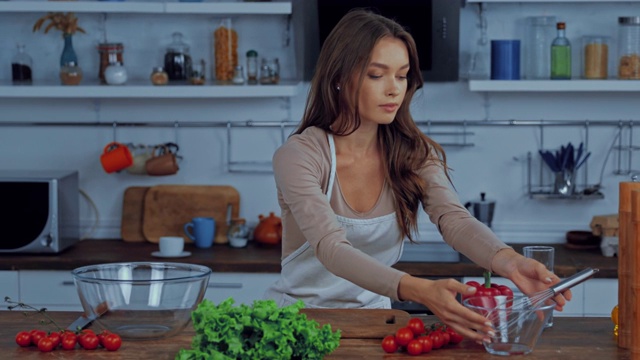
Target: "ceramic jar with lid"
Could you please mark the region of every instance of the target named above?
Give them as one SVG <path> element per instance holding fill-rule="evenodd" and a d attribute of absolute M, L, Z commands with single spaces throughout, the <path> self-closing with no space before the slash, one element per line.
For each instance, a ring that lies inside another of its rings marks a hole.
<path fill-rule="evenodd" d="M 100 56 L 99 71 L 98 76 L 102 84 L 107 83 L 105 77 L 105 71 L 109 65 L 117 63 L 124 64 L 123 57 L 124 47 L 122 43 L 100 43 L 97 47 Z"/>
<path fill-rule="evenodd" d="M 619 17 L 618 22 L 619 26 L 618 37 L 618 79 L 640 79 L 640 16 L 629 16 L 627 17 Z"/>

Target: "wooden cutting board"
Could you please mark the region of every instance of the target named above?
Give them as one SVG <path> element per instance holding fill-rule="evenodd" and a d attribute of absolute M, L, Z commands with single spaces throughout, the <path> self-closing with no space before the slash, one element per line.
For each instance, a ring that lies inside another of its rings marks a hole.
<path fill-rule="evenodd" d="M 150 188 L 145 196 L 144 203 L 143 232 L 145 239 L 156 244 L 161 236 L 183 236 L 187 242 L 192 242 L 184 233 L 184 224 L 189 222 L 195 217 L 213 217 L 216 224 L 216 231 L 214 243 L 222 244 L 228 242 L 227 236 L 228 224 L 231 218 L 238 217 L 240 197 L 238 191 L 231 186 L 183 185 L 158 185 Z"/>
<path fill-rule="evenodd" d="M 144 187 L 134 186 L 126 189 L 124 193 L 122 214 L 121 227 L 121 236 L 124 241 L 131 242 L 142 242 L 146 240 L 142 230 L 143 226 L 143 219 L 144 199 L 146 194 L 150 187 Z"/>
<path fill-rule="evenodd" d="M 312 309 L 306 308 L 299 311 L 306 314 L 308 318 L 316 320 L 321 325 L 330 324 L 333 331 L 341 329 L 341 339 L 381 339 L 388 335 L 393 334 L 399 329 L 406 326 L 411 315 L 405 311 L 394 309 Z"/>

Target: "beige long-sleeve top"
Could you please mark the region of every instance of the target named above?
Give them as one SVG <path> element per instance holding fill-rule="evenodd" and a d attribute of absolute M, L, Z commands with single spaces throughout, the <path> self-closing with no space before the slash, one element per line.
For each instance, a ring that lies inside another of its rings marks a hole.
<path fill-rule="evenodd" d="M 392 213 L 395 207 L 394 196 L 390 186 L 386 183 L 374 208 L 366 213 L 360 213 L 351 209 L 342 194 L 337 176 L 330 199 L 326 196 L 331 168 L 331 155 L 326 131 L 315 127 L 310 127 L 300 134 L 291 136 L 274 154 L 273 164 L 283 227 L 282 258 L 286 257 L 308 241 L 319 260 L 329 271 L 366 289 L 398 300 L 397 292 L 400 279 L 405 273 L 380 263 L 351 245 L 336 218 L 336 214 L 352 218 L 373 218 Z M 509 247 L 498 239 L 488 227 L 473 217 L 461 203 L 439 164 L 434 162 L 425 165 L 420 172 L 427 185 L 422 200 L 423 208 L 442 235 L 445 242 L 483 268 L 490 269 L 493 257 L 499 250 Z"/>

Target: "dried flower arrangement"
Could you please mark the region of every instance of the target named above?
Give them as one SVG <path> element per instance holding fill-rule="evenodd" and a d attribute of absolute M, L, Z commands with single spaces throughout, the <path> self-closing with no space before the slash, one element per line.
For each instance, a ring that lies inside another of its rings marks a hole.
<path fill-rule="evenodd" d="M 33 27 L 33 32 L 39 31 L 46 21 L 49 20 L 49 24 L 45 27 L 44 32 L 45 34 L 53 28 L 62 31 L 63 35 L 72 35 L 77 32 L 86 33 L 84 29 L 77 25 L 78 19 L 73 12 L 66 13 L 56 12 L 51 12 L 37 20 Z"/>

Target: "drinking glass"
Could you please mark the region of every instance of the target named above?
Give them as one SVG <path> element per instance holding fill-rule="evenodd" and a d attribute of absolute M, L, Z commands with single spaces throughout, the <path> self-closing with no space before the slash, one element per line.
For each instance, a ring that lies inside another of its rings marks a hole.
<path fill-rule="evenodd" d="M 534 259 L 543 264 L 549 270 L 553 272 L 554 264 L 554 247 L 548 246 L 525 246 L 523 249 L 523 254 L 525 257 Z M 553 326 L 553 311 L 544 327 L 549 328 Z"/>

